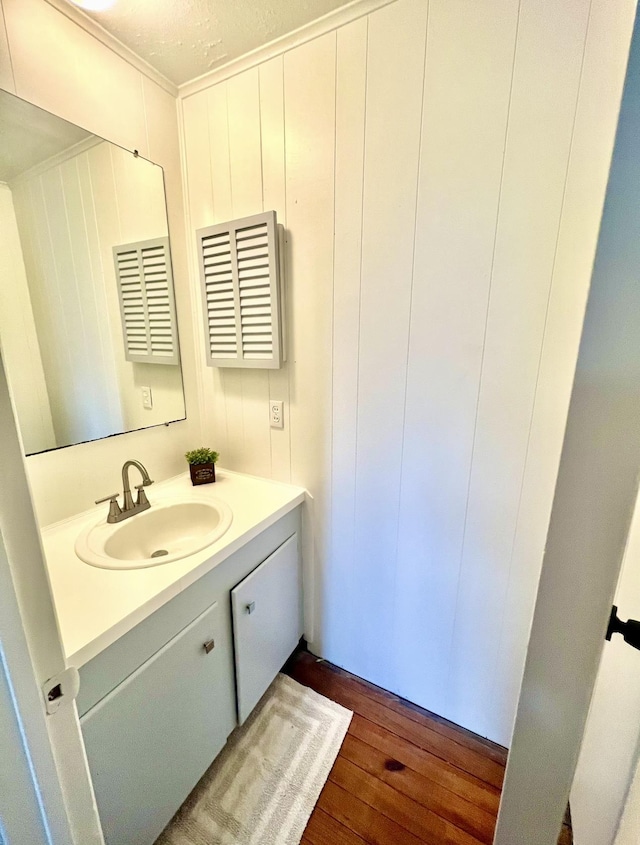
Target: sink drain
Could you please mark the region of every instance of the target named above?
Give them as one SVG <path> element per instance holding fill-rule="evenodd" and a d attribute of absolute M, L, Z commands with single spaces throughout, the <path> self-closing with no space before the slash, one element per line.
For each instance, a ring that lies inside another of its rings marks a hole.
<path fill-rule="evenodd" d="M 164 549 L 160 549 L 155 551 L 151 554 L 151 558 L 156 558 L 168 555 L 168 551 Z"/>

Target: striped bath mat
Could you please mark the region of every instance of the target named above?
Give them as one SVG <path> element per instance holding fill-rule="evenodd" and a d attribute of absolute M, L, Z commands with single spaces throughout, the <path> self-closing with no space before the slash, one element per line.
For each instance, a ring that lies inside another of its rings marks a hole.
<path fill-rule="evenodd" d="M 224 749 L 155 845 L 298 845 L 313 809 L 339 751 L 352 717 L 352 712 L 280 673 L 245 724 L 233 733 Z"/>

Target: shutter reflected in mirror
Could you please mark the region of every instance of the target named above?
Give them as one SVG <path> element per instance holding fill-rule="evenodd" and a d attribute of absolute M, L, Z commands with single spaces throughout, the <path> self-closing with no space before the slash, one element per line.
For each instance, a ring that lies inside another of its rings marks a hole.
<path fill-rule="evenodd" d="M 120 304 L 126 360 L 134 362 L 174 365 L 179 364 L 179 349 L 177 335 L 172 273 L 168 238 L 164 237 L 113 247 L 113 253 Z"/>
<path fill-rule="evenodd" d="M 278 225 L 275 212 L 271 211 L 198 230 L 197 237 L 206 339 L 207 362 L 210 366 L 228 367 L 280 368 L 283 358 L 283 346 L 281 312 L 281 229 Z"/>

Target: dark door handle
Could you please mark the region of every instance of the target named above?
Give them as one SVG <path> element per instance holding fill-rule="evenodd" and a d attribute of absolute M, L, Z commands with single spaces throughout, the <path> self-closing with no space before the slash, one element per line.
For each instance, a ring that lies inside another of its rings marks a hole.
<path fill-rule="evenodd" d="M 606 639 L 610 641 L 614 633 L 621 633 L 625 641 L 634 648 L 640 650 L 640 620 L 628 620 L 624 622 L 619 619 L 617 615 L 617 606 L 613 606 L 611 613 Z"/>

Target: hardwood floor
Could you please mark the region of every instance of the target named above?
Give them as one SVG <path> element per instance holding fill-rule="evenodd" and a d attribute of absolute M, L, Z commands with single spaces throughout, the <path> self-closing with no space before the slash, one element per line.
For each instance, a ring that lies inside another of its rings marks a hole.
<path fill-rule="evenodd" d="M 354 714 L 348 733 L 303 836 L 302 845 L 471 845 L 491 845 L 495 826 L 507 753 L 505 749 L 305 652 L 297 652 L 284 669 L 292 678 L 352 710 Z M 558 845 L 572 845 L 572 834 L 567 819 Z"/>

